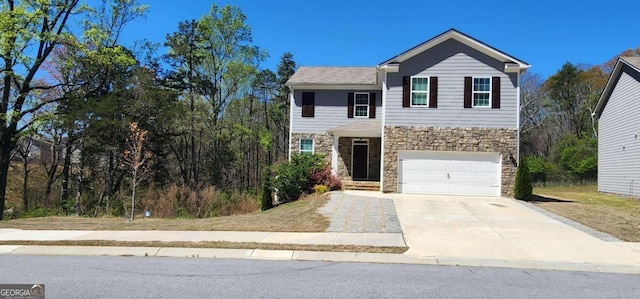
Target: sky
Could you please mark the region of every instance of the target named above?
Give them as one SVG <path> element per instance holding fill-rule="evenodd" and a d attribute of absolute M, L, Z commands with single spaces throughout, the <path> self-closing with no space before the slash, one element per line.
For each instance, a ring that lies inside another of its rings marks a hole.
<path fill-rule="evenodd" d="M 449 0 L 443 1 L 421 0 L 388 1 L 374 0 L 243 0 L 231 1 L 181 0 L 137 0 L 150 6 L 145 18 L 135 20 L 126 27 L 121 41 L 126 45 L 131 45 L 133 41 L 145 38 L 154 42 L 164 43 L 166 35 L 177 31 L 178 22 L 199 18 L 208 12 L 212 2 L 219 6 L 230 5 L 239 7 L 246 16 L 246 23 L 251 27 L 254 44 L 267 51 L 270 56 L 260 67 L 275 70 L 281 55 L 291 51 L 298 66 L 374 66 L 449 29 L 454 28 L 532 65 L 530 71 L 546 78 L 559 70 L 564 63 L 595 65 L 604 63 L 626 49 L 640 47 L 640 22 L 637 16 L 640 11 L 640 0 L 525 1 L 513 0 L 486 1 Z"/>

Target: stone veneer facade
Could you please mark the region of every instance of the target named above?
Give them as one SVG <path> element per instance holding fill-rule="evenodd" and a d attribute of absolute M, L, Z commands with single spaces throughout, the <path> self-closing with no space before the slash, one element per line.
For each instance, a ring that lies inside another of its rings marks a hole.
<path fill-rule="evenodd" d="M 327 133 L 292 133 L 291 140 L 291 144 L 290 153 L 299 153 L 300 145 L 300 140 L 305 139 L 310 139 L 314 140 L 313 149 L 315 154 L 319 154 L 324 156 L 328 163 L 331 163 L 332 152 L 333 142 L 333 138 Z"/>
<path fill-rule="evenodd" d="M 352 145 L 354 139 L 364 140 L 368 140 L 369 153 L 368 174 L 367 181 L 379 181 L 380 177 L 381 138 L 364 138 L 344 137 L 340 137 L 338 145 L 338 168 L 337 172 L 341 180 L 353 180 L 352 175 Z"/>
<path fill-rule="evenodd" d="M 502 184 L 501 189 L 502 195 L 512 196 L 517 168 L 510 158 L 510 153 L 515 158 L 517 151 L 517 129 L 495 128 L 472 128 L 438 127 L 392 126 L 387 126 L 384 130 L 385 143 L 384 148 L 384 157 L 383 192 L 397 192 L 398 162 L 398 152 L 402 150 L 449 151 L 482 152 L 497 152 L 502 154 Z"/>
<path fill-rule="evenodd" d="M 352 143 L 354 139 L 365 139 L 369 141 L 369 165 L 368 180 L 375 181 L 379 181 L 380 177 L 381 138 L 362 138 L 340 137 L 338 143 L 338 166 L 337 173 L 341 180 L 352 180 L 351 170 L 352 158 Z M 327 162 L 331 165 L 333 141 L 333 137 L 327 133 L 292 133 L 290 153 L 298 153 L 300 146 L 300 140 L 305 139 L 310 139 L 314 140 L 314 153 L 324 155 Z"/>

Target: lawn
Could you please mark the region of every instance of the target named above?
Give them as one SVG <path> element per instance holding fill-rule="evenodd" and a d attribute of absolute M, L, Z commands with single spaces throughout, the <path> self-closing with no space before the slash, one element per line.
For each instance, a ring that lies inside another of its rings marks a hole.
<path fill-rule="evenodd" d="M 569 186 L 535 187 L 533 191 L 534 195 L 533 203 L 552 212 L 600 231 L 607 233 L 625 241 L 640 242 L 640 201 L 636 199 L 598 192 L 596 185 L 586 186 Z"/>
<path fill-rule="evenodd" d="M 0 221 L 0 228 L 11 228 L 37 230 L 152 230 L 217 231 L 256 231 L 279 232 L 324 232 L 329 224 L 329 220 L 317 212 L 318 208 L 323 206 L 329 199 L 328 193 L 321 195 L 309 195 L 297 201 L 279 206 L 266 211 L 249 214 L 198 219 L 173 218 L 169 219 L 151 218 L 138 218 L 132 222 L 116 217 L 104 217 L 98 218 L 69 216 L 63 217 L 50 217 L 17 219 Z"/>

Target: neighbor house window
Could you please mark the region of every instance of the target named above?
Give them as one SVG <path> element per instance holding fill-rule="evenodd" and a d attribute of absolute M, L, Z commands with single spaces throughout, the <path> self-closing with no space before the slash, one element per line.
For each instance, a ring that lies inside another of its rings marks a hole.
<path fill-rule="evenodd" d="M 304 154 L 313 154 L 313 139 L 301 139 L 300 142 L 300 146 L 299 153 Z"/>
<path fill-rule="evenodd" d="M 487 77 L 482 77 L 478 78 L 473 78 L 473 107 L 490 107 L 491 91 L 491 78 Z"/>
<path fill-rule="evenodd" d="M 355 93 L 355 117 L 369 118 L 369 93 Z"/>
<path fill-rule="evenodd" d="M 411 106 L 428 106 L 429 77 L 411 77 Z"/>

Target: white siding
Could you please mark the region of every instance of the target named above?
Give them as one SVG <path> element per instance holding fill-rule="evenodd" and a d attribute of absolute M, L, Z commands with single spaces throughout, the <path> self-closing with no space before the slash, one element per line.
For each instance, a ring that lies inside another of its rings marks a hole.
<path fill-rule="evenodd" d="M 517 75 L 503 73 L 504 64 L 455 40 L 449 40 L 402 63 L 398 73 L 391 73 L 387 75 L 388 83 L 385 126 L 393 126 L 466 127 L 517 128 Z M 483 76 L 490 77 L 501 76 L 501 109 L 481 108 L 464 108 L 464 80 L 466 76 Z M 402 77 L 415 75 L 438 76 L 438 108 L 402 108 Z"/>
<path fill-rule="evenodd" d="M 615 193 L 640 197 L 640 84 L 640 77 L 637 73 L 633 76 L 623 70 L 600 117 L 599 124 L 598 157 L 598 191 Z"/>
<path fill-rule="evenodd" d="M 382 96 L 380 90 L 361 91 L 329 90 L 294 90 L 294 103 L 292 117 L 292 132 L 318 133 L 325 132 L 330 129 L 347 124 L 347 123 L 365 120 L 375 120 L 368 118 L 348 118 L 348 92 L 376 92 L 376 119 L 381 121 L 382 117 L 381 100 Z M 314 117 L 302 117 L 302 92 L 315 92 L 315 108 Z"/>

